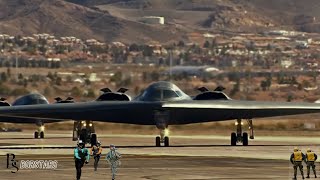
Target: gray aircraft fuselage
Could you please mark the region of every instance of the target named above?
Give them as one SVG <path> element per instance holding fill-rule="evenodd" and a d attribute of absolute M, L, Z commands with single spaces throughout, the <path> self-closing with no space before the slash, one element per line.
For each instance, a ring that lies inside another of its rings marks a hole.
<path fill-rule="evenodd" d="M 181 124 L 185 124 L 238 119 L 249 119 L 253 118 L 277 116 L 301 114 L 312 113 L 316 113 L 320 112 L 320 106 L 313 103 L 262 102 L 256 101 L 219 100 L 194 100 L 175 85 L 169 82 L 157 82 L 152 84 L 142 93 L 131 101 L 96 101 L 80 103 L 31 105 L 25 106 L 0 107 L 0 116 L 11 117 L 17 117 L 40 118 L 45 122 L 72 120 L 86 120 L 145 125 L 158 125 L 160 122 L 166 125 Z M 22 123 L 35 123 L 33 122 L 25 121 Z M 0 118 L 0 121 L 5 121 L 5 118 Z M 11 119 L 11 122 L 18 122 Z"/>

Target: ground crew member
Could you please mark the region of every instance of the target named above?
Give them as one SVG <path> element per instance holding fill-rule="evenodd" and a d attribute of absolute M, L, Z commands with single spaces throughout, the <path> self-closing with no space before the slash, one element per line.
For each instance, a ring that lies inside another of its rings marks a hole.
<path fill-rule="evenodd" d="M 315 164 L 314 164 L 317 159 L 317 156 L 309 147 L 306 154 L 306 158 L 305 161 L 307 165 L 307 177 L 305 178 L 311 178 L 309 177 L 310 173 L 310 167 L 312 167 L 314 175 L 315 175 L 315 178 L 317 178 L 316 173 Z"/>
<path fill-rule="evenodd" d="M 303 180 L 304 178 L 303 168 L 302 161 L 306 160 L 305 159 L 305 157 L 303 153 L 296 147 L 295 147 L 293 152 L 290 157 L 290 160 L 293 165 L 294 169 L 294 178 L 292 179 L 296 180 L 297 174 L 297 168 L 299 167 L 301 174 Z"/>
<path fill-rule="evenodd" d="M 81 169 L 86 162 L 86 165 L 89 161 L 90 155 L 87 148 L 85 148 L 85 143 L 81 140 L 79 140 L 77 146 L 74 150 L 74 155 L 76 171 L 76 179 L 79 180 L 80 180 L 81 176 Z"/>
<path fill-rule="evenodd" d="M 120 166 L 120 162 L 121 154 L 115 150 L 117 149 L 115 147 L 112 143 L 110 146 L 110 151 L 107 153 L 106 158 L 106 159 L 110 166 L 112 175 L 112 180 L 115 180 L 115 178 L 117 171 L 118 166 Z"/>
<path fill-rule="evenodd" d="M 99 162 L 102 150 L 101 144 L 99 140 L 97 143 L 97 145 L 93 145 L 91 149 L 91 154 L 94 158 L 94 171 L 97 171 L 98 163 Z"/>

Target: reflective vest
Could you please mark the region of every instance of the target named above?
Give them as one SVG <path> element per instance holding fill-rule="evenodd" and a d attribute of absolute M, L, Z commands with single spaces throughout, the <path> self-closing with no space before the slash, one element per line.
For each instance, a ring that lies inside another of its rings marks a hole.
<path fill-rule="evenodd" d="M 313 152 L 307 152 L 307 161 L 315 161 L 315 153 Z"/>
<path fill-rule="evenodd" d="M 299 161 L 301 162 L 303 158 L 302 156 L 302 152 L 300 151 L 296 151 L 298 152 L 294 152 L 294 161 L 300 162 Z"/>
<path fill-rule="evenodd" d="M 93 155 L 100 155 L 102 150 L 101 147 L 100 147 L 94 145 L 91 150 Z"/>

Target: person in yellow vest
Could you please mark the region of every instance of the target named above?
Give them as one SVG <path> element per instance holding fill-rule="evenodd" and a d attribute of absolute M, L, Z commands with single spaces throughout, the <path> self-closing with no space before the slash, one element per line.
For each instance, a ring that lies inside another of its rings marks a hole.
<path fill-rule="evenodd" d="M 94 171 L 97 171 L 98 163 L 99 162 L 102 151 L 101 142 L 99 141 L 97 141 L 97 144 L 92 146 L 91 151 L 91 153 L 90 153 L 94 158 Z"/>
<path fill-rule="evenodd" d="M 297 168 L 299 167 L 301 174 L 303 180 L 304 178 L 304 177 L 302 161 L 305 161 L 305 155 L 296 147 L 295 147 L 293 152 L 290 157 L 290 160 L 293 165 L 294 171 L 294 178 L 292 179 L 296 180 L 297 174 Z"/>
<path fill-rule="evenodd" d="M 316 159 L 317 161 L 317 156 L 309 147 L 307 150 L 306 157 L 305 161 L 307 165 L 307 177 L 305 178 L 311 178 L 309 177 L 310 173 L 310 167 L 312 167 L 314 175 L 315 175 L 315 178 L 317 178 L 316 174 L 315 163 Z"/>

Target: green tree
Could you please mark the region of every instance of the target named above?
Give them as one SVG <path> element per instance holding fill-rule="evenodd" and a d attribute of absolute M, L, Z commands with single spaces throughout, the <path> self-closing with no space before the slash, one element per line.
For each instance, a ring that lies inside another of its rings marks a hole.
<path fill-rule="evenodd" d="M 96 95 L 93 89 L 89 89 L 86 96 L 90 98 L 95 98 L 96 96 Z"/>
<path fill-rule="evenodd" d="M 264 81 L 264 80 L 260 82 L 260 86 L 264 92 L 265 90 L 266 92 L 268 85 L 267 81 Z"/>
<path fill-rule="evenodd" d="M 151 76 L 151 80 L 154 81 L 158 81 L 160 77 L 160 75 L 157 71 L 153 71 L 150 75 Z"/>
<path fill-rule="evenodd" d="M 240 79 L 237 79 L 236 84 L 234 84 L 233 88 L 230 93 L 231 96 L 235 95 L 238 91 L 239 93 L 240 87 Z"/>
<path fill-rule="evenodd" d="M 10 89 L 9 87 L 3 84 L 0 84 L 0 94 L 1 96 L 5 95 L 9 95 L 11 90 Z"/>
<path fill-rule="evenodd" d="M 23 85 L 25 89 L 28 85 L 28 80 L 27 79 L 23 79 Z"/>
<path fill-rule="evenodd" d="M 51 88 L 47 86 L 44 90 L 44 95 L 47 96 L 51 96 L 52 94 L 52 89 Z"/>
<path fill-rule="evenodd" d="M 23 75 L 20 73 L 19 72 L 18 79 L 20 80 L 24 79 Z"/>
<path fill-rule="evenodd" d="M 117 71 L 110 79 L 110 81 L 115 82 L 120 82 L 122 80 L 123 76 L 121 71 Z"/>
<path fill-rule="evenodd" d="M 52 81 L 56 78 L 54 76 L 50 71 L 47 75 L 48 78 Z"/>
<path fill-rule="evenodd" d="M 7 76 L 10 77 L 11 77 L 11 69 L 9 68 L 7 68 Z"/>
<path fill-rule="evenodd" d="M 143 56 L 148 57 L 152 56 L 153 54 L 153 48 L 147 45 L 145 45 L 143 49 Z"/>
<path fill-rule="evenodd" d="M 184 47 L 185 45 L 184 41 L 180 40 L 177 45 L 179 47 Z"/>
<path fill-rule="evenodd" d="M 205 43 L 203 45 L 204 48 L 209 48 L 210 46 L 210 42 L 209 41 L 205 41 Z"/>
<path fill-rule="evenodd" d="M 302 85 L 305 89 L 306 88 L 311 87 L 311 83 L 307 80 L 303 80 Z"/>
<path fill-rule="evenodd" d="M 2 82 L 6 82 L 8 78 L 7 79 L 7 74 L 4 72 L 2 72 L 1 75 L 1 80 Z"/>
<path fill-rule="evenodd" d="M 63 85 L 62 84 L 62 78 L 61 77 L 57 77 L 55 81 L 55 84 L 59 86 Z"/>
<path fill-rule="evenodd" d="M 71 95 L 75 97 L 78 97 L 82 95 L 82 93 L 81 89 L 75 86 L 75 88 L 74 86 L 71 90 Z"/>
<path fill-rule="evenodd" d="M 131 44 L 129 47 L 129 51 L 140 51 L 139 46 L 135 43 Z"/>
<path fill-rule="evenodd" d="M 47 52 L 47 48 L 45 46 L 41 46 L 38 48 L 41 53 L 44 54 Z"/>
<path fill-rule="evenodd" d="M 293 96 L 290 92 L 287 96 L 287 102 L 291 102 L 293 100 Z"/>
<path fill-rule="evenodd" d="M 92 83 L 91 82 L 89 79 L 85 79 L 85 85 L 88 86 Z"/>
<path fill-rule="evenodd" d="M 119 85 L 126 86 L 130 86 L 132 82 L 131 77 L 128 77 L 126 78 L 122 81 L 121 82 Z"/>
<path fill-rule="evenodd" d="M 213 39 L 211 45 L 212 50 L 213 49 L 217 47 L 217 40 L 215 39 Z"/>

